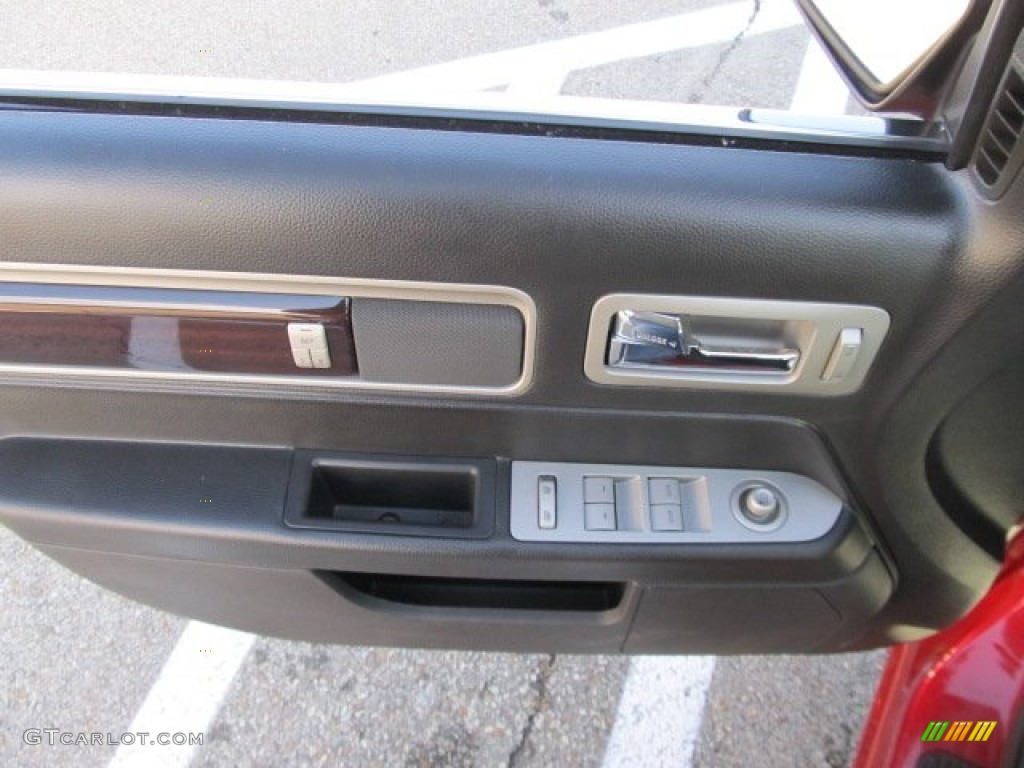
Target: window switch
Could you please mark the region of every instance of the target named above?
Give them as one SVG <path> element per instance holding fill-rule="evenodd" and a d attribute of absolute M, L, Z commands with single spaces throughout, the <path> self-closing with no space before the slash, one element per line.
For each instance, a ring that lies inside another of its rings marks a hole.
<path fill-rule="evenodd" d="M 653 477 L 648 480 L 648 487 L 649 503 L 652 505 L 660 505 L 664 504 L 681 505 L 681 493 L 679 480 L 675 478 L 661 478 Z"/>
<path fill-rule="evenodd" d="M 683 522 L 681 506 L 678 504 L 653 504 L 650 509 L 651 527 L 653 531 L 683 531 Z"/>
<path fill-rule="evenodd" d="M 584 477 L 584 503 L 615 503 L 615 493 L 614 480 L 609 477 Z"/>
<path fill-rule="evenodd" d="M 585 517 L 585 526 L 586 530 L 616 530 L 617 526 L 616 522 L 615 505 L 610 503 L 588 503 L 584 505 Z"/>

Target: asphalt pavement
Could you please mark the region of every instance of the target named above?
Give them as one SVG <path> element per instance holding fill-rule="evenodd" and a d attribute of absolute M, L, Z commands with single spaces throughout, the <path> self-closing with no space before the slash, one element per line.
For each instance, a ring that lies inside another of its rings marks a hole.
<path fill-rule="evenodd" d="M 379 0 L 203 3 L 192 0 L 159 5 L 101 0 L 56 5 L 38 0 L 0 0 L 0 67 L 349 82 L 470 59 L 465 68 L 453 67 L 449 87 L 493 52 L 518 52 L 511 61 L 536 61 L 536 46 L 545 42 L 553 69 L 489 88 L 527 93 L 533 84 L 565 95 L 787 108 L 794 97 L 809 42 L 803 27 L 788 22 L 775 0 L 726 3 L 709 0 L 589 0 Z M 623 692 L 634 665 L 626 657 L 492 654 L 333 647 L 258 638 L 245 651 L 205 729 L 205 741 L 184 763 L 199 766 L 576 766 L 669 764 L 626 736 Z M 49 561 L 5 531 L 0 531 L 0 667 L 4 696 L 0 714 L 0 766 L 105 766 L 117 759 L 117 745 L 29 745 L 22 736 L 27 728 L 122 733 L 131 727 L 189 622 L 110 594 Z M 844 766 L 852 754 L 884 655 L 874 653 L 831 657 L 718 658 L 684 693 L 698 700 L 691 716 L 696 748 L 675 766 Z M 693 22 L 697 42 L 676 50 L 656 40 L 658 20 L 715 11 Z M 656 705 L 634 697 L 628 703 L 633 718 L 644 719 Z M 559 41 L 583 38 L 585 54 L 562 55 Z M 620 740 L 613 758 L 607 750 L 613 731 Z M 613 29 L 611 37 L 585 37 Z"/>

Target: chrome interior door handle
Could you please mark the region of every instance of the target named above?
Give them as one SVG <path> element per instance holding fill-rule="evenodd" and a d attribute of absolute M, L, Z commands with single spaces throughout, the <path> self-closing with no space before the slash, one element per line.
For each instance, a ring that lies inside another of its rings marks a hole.
<path fill-rule="evenodd" d="M 733 337 L 726 342 L 705 339 L 694 333 L 687 316 L 663 313 L 623 310 L 616 313 L 608 348 L 607 364 L 614 368 L 628 368 L 643 367 L 701 369 L 712 371 L 775 374 L 788 374 L 795 370 L 800 360 L 800 351 L 786 345 L 783 339 L 764 339 L 752 334 L 749 343 L 741 339 L 739 344 Z"/>
<path fill-rule="evenodd" d="M 790 372 L 794 370 L 801 356 L 798 350 L 783 347 L 775 349 L 695 346 L 691 348 L 690 355 L 706 366 L 736 369 L 763 369 L 775 371 Z"/>

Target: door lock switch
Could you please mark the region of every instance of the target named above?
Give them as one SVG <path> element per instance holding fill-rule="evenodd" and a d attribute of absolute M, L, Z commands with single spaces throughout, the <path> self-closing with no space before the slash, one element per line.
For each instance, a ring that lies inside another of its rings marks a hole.
<path fill-rule="evenodd" d="M 554 476 L 540 476 L 538 480 L 538 527 L 547 530 L 555 529 L 557 525 L 557 484 Z"/>

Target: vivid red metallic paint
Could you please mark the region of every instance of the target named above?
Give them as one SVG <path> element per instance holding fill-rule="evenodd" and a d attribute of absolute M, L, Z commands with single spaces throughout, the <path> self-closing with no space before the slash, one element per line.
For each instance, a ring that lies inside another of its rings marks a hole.
<path fill-rule="evenodd" d="M 895 647 L 890 654 L 865 726 L 855 763 L 856 768 L 913 768 L 924 754 L 935 751 L 957 756 L 974 766 L 1002 768 L 1012 756 L 1006 754 L 1024 704 L 1024 534 L 1018 534 L 1010 543 L 1001 573 L 981 602 L 957 624 L 921 642 Z M 994 721 L 998 723 L 987 742 L 952 741 L 922 742 L 921 738 L 931 721 Z"/>

